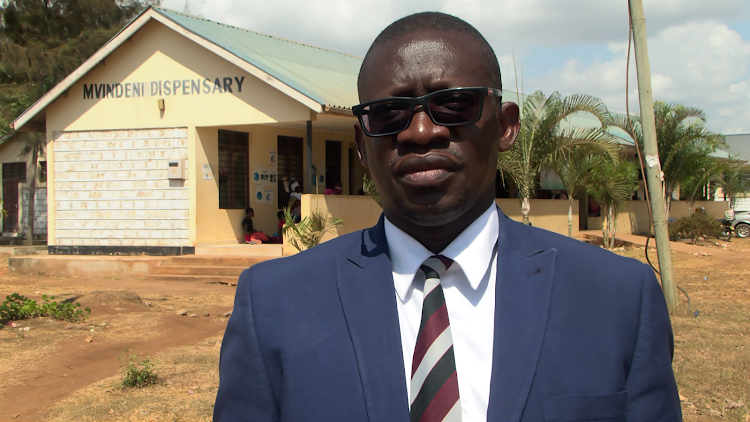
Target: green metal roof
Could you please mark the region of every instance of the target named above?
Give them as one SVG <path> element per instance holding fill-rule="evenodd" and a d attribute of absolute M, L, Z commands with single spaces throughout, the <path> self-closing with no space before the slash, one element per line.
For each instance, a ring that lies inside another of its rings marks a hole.
<path fill-rule="evenodd" d="M 151 7 L 155 11 L 189 31 L 228 51 L 324 106 L 343 108 L 349 108 L 359 103 L 356 82 L 362 59 L 358 57 L 254 32 L 204 19 L 191 16 L 159 7 Z"/>

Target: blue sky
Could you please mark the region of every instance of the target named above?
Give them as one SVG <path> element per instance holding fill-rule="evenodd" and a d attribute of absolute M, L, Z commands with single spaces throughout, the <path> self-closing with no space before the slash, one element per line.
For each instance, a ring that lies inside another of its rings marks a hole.
<path fill-rule="evenodd" d="M 546 94 L 556 90 L 565 95 L 582 92 L 600 97 L 612 111 L 625 111 L 625 68 L 628 30 L 627 0 L 383 0 L 376 2 L 362 2 L 350 0 L 211 0 L 189 0 L 189 12 L 217 21 L 322 47 L 362 56 L 378 33 L 395 19 L 420 11 L 435 10 L 458 15 L 479 29 L 492 45 L 500 61 L 505 87 L 515 86 L 512 63 L 514 54 L 519 74 L 523 73 L 523 90 L 528 93 L 541 88 Z M 723 133 L 750 133 L 750 0 L 644 0 L 654 95 L 655 99 L 697 107 L 707 112 L 709 129 Z M 638 112 L 638 103 L 634 63 L 631 62 L 630 97 L 631 112 Z M 162 6 L 180 11 L 185 8 L 185 0 L 164 0 Z"/>

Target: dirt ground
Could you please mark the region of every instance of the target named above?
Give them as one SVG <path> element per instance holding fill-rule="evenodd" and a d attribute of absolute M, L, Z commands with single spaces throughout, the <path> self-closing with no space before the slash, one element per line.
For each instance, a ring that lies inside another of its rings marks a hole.
<path fill-rule="evenodd" d="M 235 288 L 222 285 L 208 285 L 192 282 L 155 283 L 137 278 L 86 279 L 67 277 L 17 275 L 7 271 L 7 256 L 0 255 L 0 296 L 16 292 L 38 300 L 43 293 L 65 299 L 72 298 L 93 309 L 90 318 L 79 324 L 41 319 L 21 321 L 20 327 L 4 326 L 0 329 L 0 420 L 23 421 L 209 421 L 218 384 L 218 362 L 221 339 L 228 318 L 220 316 L 231 309 Z M 677 283 L 691 296 L 690 310 L 684 295 L 672 317 L 675 335 L 674 367 L 681 395 L 685 421 L 727 421 L 750 422 L 750 305 L 750 239 L 734 239 L 726 245 L 704 246 L 705 254 L 673 253 Z M 121 388 L 120 359 L 127 347 L 140 357 L 150 357 L 161 382 L 153 387 L 131 390 Z M 619 254 L 644 260 L 643 248 L 625 248 L 614 251 Z M 649 256 L 656 262 L 656 253 L 652 250 Z M 189 315 L 176 315 L 184 309 Z"/>

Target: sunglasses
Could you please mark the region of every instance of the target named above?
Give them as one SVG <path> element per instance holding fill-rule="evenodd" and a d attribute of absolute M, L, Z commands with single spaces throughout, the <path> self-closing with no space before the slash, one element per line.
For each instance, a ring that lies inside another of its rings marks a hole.
<path fill-rule="evenodd" d="M 455 88 L 436 91 L 420 97 L 393 97 L 368 102 L 357 105 L 352 108 L 353 114 L 357 116 L 364 131 L 369 137 L 382 137 L 396 134 L 408 128 L 416 111 L 417 106 L 426 111 L 430 118 L 436 125 L 445 126 L 455 126 L 472 124 L 478 121 L 482 114 L 484 98 L 488 96 L 502 98 L 502 90 L 486 87 L 471 87 L 469 88 Z"/>

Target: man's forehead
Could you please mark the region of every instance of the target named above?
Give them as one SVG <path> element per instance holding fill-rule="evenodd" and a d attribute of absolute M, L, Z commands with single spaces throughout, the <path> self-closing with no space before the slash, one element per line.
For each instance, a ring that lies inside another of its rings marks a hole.
<path fill-rule="evenodd" d="M 369 58 L 365 64 L 365 77 L 360 87 L 360 94 L 364 97 L 373 92 L 391 85 L 409 84 L 414 78 L 439 81 L 443 78 L 460 73 L 470 74 L 479 68 L 483 77 L 485 73 L 481 54 L 476 42 L 469 36 L 461 33 L 429 31 L 405 35 L 379 44 L 368 54 Z"/>

